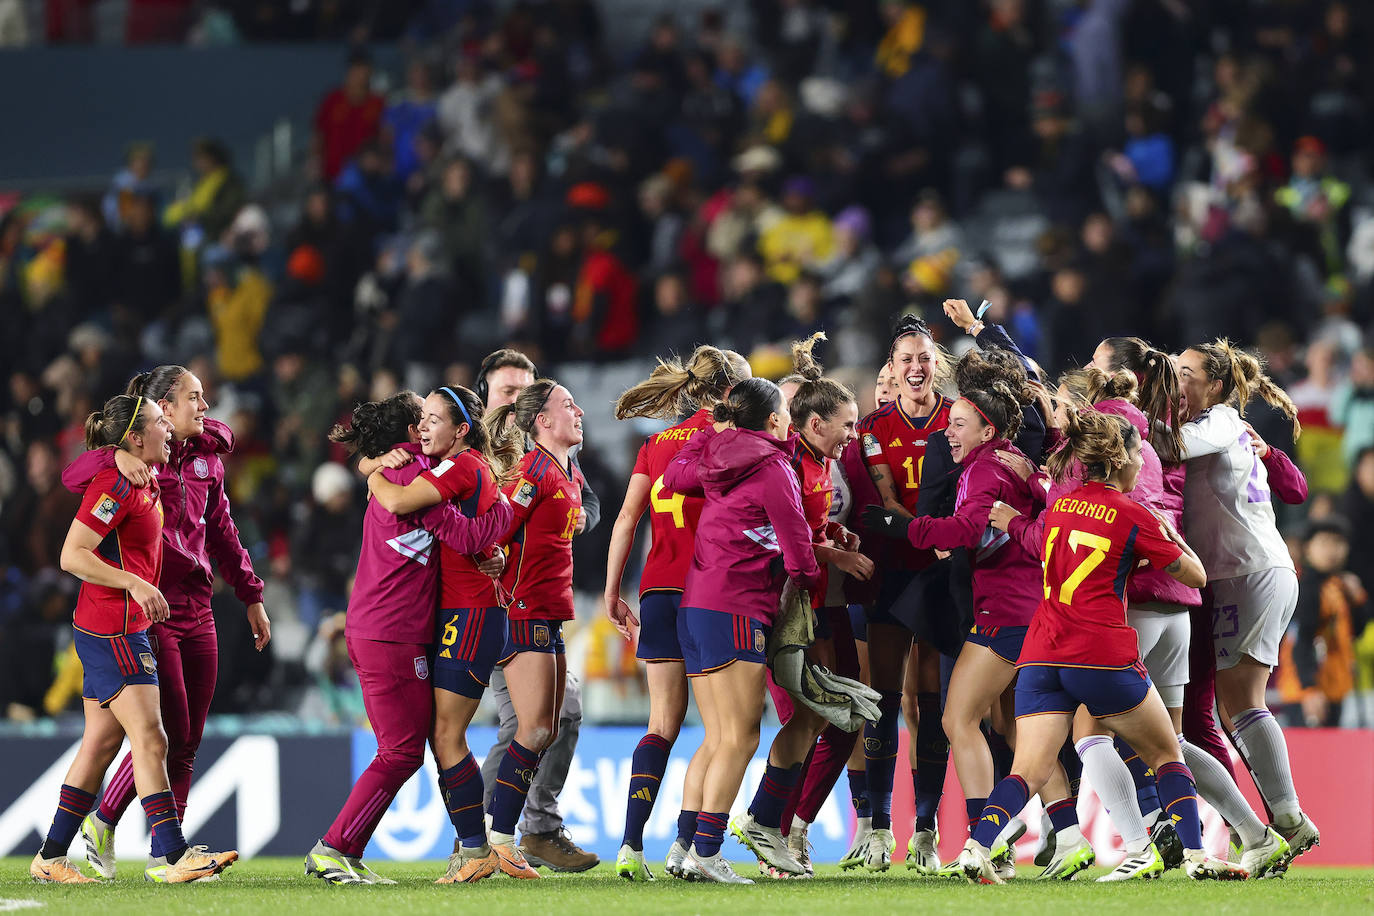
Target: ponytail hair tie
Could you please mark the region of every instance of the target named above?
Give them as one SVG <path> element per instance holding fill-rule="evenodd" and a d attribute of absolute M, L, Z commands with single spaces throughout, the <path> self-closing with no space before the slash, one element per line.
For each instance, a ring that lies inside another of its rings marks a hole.
<path fill-rule="evenodd" d="M 691 382 L 697 380 L 697 377 L 690 368 L 688 368 L 685 370 L 688 382 Z"/>

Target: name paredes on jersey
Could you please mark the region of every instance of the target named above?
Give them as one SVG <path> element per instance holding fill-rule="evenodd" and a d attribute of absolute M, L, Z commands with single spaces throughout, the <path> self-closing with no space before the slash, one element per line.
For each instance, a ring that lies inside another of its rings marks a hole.
<path fill-rule="evenodd" d="M 1114 522 L 1117 514 L 1116 508 L 1106 506 L 1100 503 L 1070 498 L 1066 496 L 1055 501 L 1053 511 L 1080 515 L 1109 523 Z"/>

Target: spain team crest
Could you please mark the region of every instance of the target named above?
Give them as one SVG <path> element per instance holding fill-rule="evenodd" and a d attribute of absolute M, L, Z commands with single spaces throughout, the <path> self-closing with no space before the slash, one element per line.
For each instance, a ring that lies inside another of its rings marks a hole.
<path fill-rule="evenodd" d="M 765 652 L 766 640 L 765 633 L 761 630 L 756 630 L 754 633 L 754 651 L 757 653 L 761 653 Z"/>
<path fill-rule="evenodd" d="M 209 469 L 208 462 L 202 457 L 196 457 L 192 464 L 193 470 L 199 479 L 206 479 L 209 475 Z"/>
<path fill-rule="evenodd" d="M 414 657 L 414 667 L 417 678 L 423 680 L 427 679 L 429 675 L 429 671 L 428 660 L 426 656 Z"/>
<path fill-rule="evenodd" d="M 550 633 L 548 625 L 537 624 L 532 627 L 532 640 L 535 646 L 542 648 L 550 646 Z"/>
<path fill-rule="evenodd" d="M 150 653 L 139 653 L 139 658 L 145 674 L 151 675 L 156 673 L 157 666 L 154 656 Z"/>

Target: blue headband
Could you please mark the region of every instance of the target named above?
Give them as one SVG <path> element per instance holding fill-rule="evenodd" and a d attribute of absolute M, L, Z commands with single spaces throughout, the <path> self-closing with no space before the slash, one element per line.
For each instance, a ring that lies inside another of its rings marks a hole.
<path fill-rule="evenodd" d="M 474 425 L 468 412 L 458 395 L 449 387 L 444 386 L 438 389 L 448 395 L 459 409 L 467 424 L 471 427 Z"/>

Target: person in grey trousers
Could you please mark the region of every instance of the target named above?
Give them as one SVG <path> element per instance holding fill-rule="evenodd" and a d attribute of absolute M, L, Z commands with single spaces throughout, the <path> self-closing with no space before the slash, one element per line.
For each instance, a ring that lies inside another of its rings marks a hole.
<path fill-rule="evenodd" d="M 581 872 L 598 865 L 600 857 L 577 846 L 566 831 L 557 801 L 570 769 L 582 721 L 581 687 L 574 673 L 568 672 L 557 737 L 545 752 L 530 789 L 519 827 L 521 834 L 519 850 L 534 867 L 546 866 L 555 871 Z M 514 401 L 520 390 L 534 382 L 537 374 L 534 364 L 524 354 L 512 349 L 496 350 L 485 359 L 476 378 L 476 391 L 487 411 Z M 498 738 L 482 765 L 482 778 L 487 791 L 484 806 L 488 806 L 500 763 L 516 732 L 517 720 L 502 668 L 492 671 L 488 694 L 496 704 L 499 716 Z M 598 496 L 584 483 L 581 495 L 583 517 L 576 534 L 590 532 L 600 521 L 600 505 Z"/>

